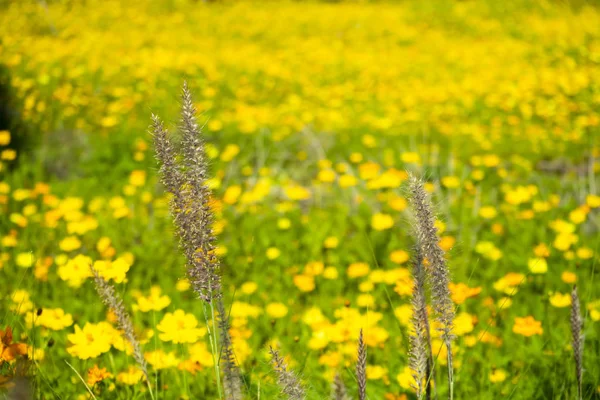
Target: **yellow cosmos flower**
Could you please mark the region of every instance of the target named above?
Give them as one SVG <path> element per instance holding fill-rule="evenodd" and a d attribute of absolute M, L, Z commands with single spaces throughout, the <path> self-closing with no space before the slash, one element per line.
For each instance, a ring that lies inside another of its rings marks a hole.
<path fill-rule="evenodd" d="M 170 298 L 166 295 L 161 295 L 162 293 L 160 286 L 153 286 L 150 290 L 150 294 L 147 296 L 139 296 L 137 300 L 137 306 L 139 310 L 143 312 L 154 311 L 159 311 L 167 307 L 171 302 Z"/>
<path fill-rule="evenodd" d="M 17 153 L 15 150 L 11 149 L 5 149 L 0 153 L 0 157 L 2 160 L 11 161 L 16 159 Z"/>
<path fill-rule="evenodd" d="M 18 266 L 22 268 L 30 268 L 34 263 L 35 259 L 32 253 L 19 253 L 17 256 L 15 261 L 17 265 Z"/>
<path fill-rule="evenodd" d="M 561 280 L 566 283 L 571 284 L 575 283 L 577 280 L 577 276 L 575 273 L 568 271 L 564 271 L 561 275 Z"/>
<path fill-rule="evenodd" d="M 0 130 L 0 146 L 6 146 L 9 144 L 10 144 L 11 139 L 11 135 L 9 131 L 7 130 Z"/>
<path fill-rule="evenodd" d="M 73 323 L 72 315 L 65 313 L 64 309 L 58 308 L 51 309 L 49 308 L 44 308 L 40 311 L 28 313 L 26 317 L 26 324 L 30 329 L 33 325 L 38 326 L 42 326 L 52 330 L 61 330 L 72 325 Z"/>
<path fill-rule="evenodd" d="M 399 196 L 393 196 L 388 199 L 388 205 L 395 211 L 400 212 L 406 209 L 408 205 L 408 204 L 407 200 L 403 197 Z"/>
<path fill-rule="evenodd" d="M 377 231 L 381 231 L 386 230 L 392 227 L 394 223 L 393 217 L 387 214 L 377 213 L 372 216 L 371 223 L 372 228 Z"/>
<path fill-rule="evenodd" d="M 571 304 L 571 295 L 568 293 L 564 294 L 560 293 L 555 293 L 550 296 L 549 300 L 551 305 L 555 307 L 560 308 L 569 307 Z"/>
<path fill-rule="evenodd" d="M 415 377 L 414 379 L 413 373 L 410 367 L 406 366 L 405 366 L 402 371 L 398 374 L 396 378 L 401 387 L 406 390 L 412 390 L 412 389 L 416 384 Z"/>
<path fill-rule="evenodd" d="M 261 308 L 244 302 L 234 301 L 231 307 L 230 316 L 233 318 L 247 319 L 248 318 L 255 318 L 259 316 L 262 312 Z"/>
<path fill-rule="evenodd" d="M 374 308 L 375 304 L 375 298 L 370 294 L 360 294 L 357 298 L 357 304 L 359 307 L 368 308 Z"/>
<path fill-rule="evenodd" d="M 202 342 L 198 342 L 191 345 L 188 350 L 190 356 L 190 360 L 198 363 L 205 367 L 212 367 L 214 364 L 213 358 L 211 352 L 207 348 L 206 343 Z"/>
<path fill-rule="evenodd" d="M 573 244 L 578 242 L 578 237 L 575 233 L 564 232 L 558 234 L 553 242 L 553 246 L 557 249 L 561 251 L 567 251 Z"/>
<path fill-rule="evenodd" d="M 347 275 L 351 278 L 355 278 L 365 276 L 369 274 L 370 268 L 368 264 L 363 262 L 355 262 L 350 265 L 347 270 Z"/>
<path fill-rule="evenodd" d="M 282 318 L 287 315 L 288 311 L 288 307 L 286 306 L 282 303 L 277 302 L 275 303 L 271 303 L 266 306 L 266 311 L 268 315 L 274 318 Z"/>
<path fill-rule="evenodd" d="M 257 290 L 258 286 L 255 282 L 249 281 L 250 282 L 246 282 L 241 285 L 241 292 L 244 294 L 249 295 L 253 293 Z"/>
<path fill-rule="evenodd" d="M 532 258 L 528 260 L 528 267 L 531 272 L 535 274 L 543 274 L 547 272 L 548 271 L 548 267 L 547 262 L 545 258 Z"/>
<path fill-rule="evenodd" d="M 329 169 L 322 169 L 324 170 L 320 170 L 317 176 L 317 180 L 323 183 L 329 183 L 334 182 L 336 177 L 336 173 L 333 170 Z"/>
<path fill-rule="evenodd" d="M 549 257 L 550 255 L 550 251 L 548 247 L 543 243 L 540 244 L 534 248 L 534 254 L 539 258 L 545 257 Z"/>
<path fill-rule="evenodd" d="M 596 195 L 588 195 L 586 198 L 586 204 L 591 208 L 599 208 L 600 206 L 600 196 Z"/>
<path fill-rule="evenodd" d="M 11 213 L 9 217 L 9 220 L 13 223 L 22 228 L 25 228 L 28 224 L 28 219 L 24 216 L 20 214 L 16 213 Z"/>
<path fill-rule="evenodd" d="M 441 182 L 443 186 L 450 189 L 454 188 L 458 188 L 460 185 L 460 180 L 458 177 L 454 176 L 444 176 L 446 177 L 442 177 Z"/>
<path fill-rule="evenodd" d="M 150 352 L 145 352 L 144 357 L 149 364 L 156 370 L 171 368 L 176 366 L 181 362 L 176 356 L 174 352 L 165 353 L 162 349 Z"/>
<path fill-rule="evenodd" d="M 127 370 L 119 373 L 116 378 L 118 382 L 128 385 L 134 385 L 141 381 L 145 379 L 143 371 L 131 365 Z"/>
<path fill-rule="evenodd" d="M 337 247 L 339 243 L 339 239 L 336 237 L 331 236 L 331 237 L 326 238 L 324 242 L 324 247 L 328 249 L 332 249 L 337 248 Z"/>
<path fill-rule="evenodd" d="M 323 277 L 330 280 L 337 279 L 337 278 L 339 275 L 338 269 L 332 266 L 327 266 L 323 271 Z"/>
<path fill-rule="evenodd" d="M 71 342 L 71 346 L 67 348 L 67 352 L 72 355 L 81 359 L 95 358 L 101 354 L 109 351 L 112 345 L 113 335 L 108 328 L 107 323 L 92 324 L 87 322 L 82 330 L 79 325 L 75 325 L 75 333 L 67 335 L 68 340 Z"/>
<path fill-rule="evenodd" d="M 521 284 L 525 282 L 525 275 L 518 273 L 514 273 L 510 272 L 502 278 L 497 281 L 493 284 L 494 289 L 510 296 L 514 295 L 517 291 L 517 287 L 521 285 Z"/>
<path fill-rule="evenodd" d="M 235 204 L 238 200 L 242 192 L 242 187 L 239 185 L 232 185 L 227 188 L 223 196 L 223 202 L 227 204 L 231 205 Z"/>
<path fill-rule="evenodd" d="M 408 327 L 411 323 L 412 314 L 412 306 L 409 304 L 406 304 L 399 306 L 394 309 L 394 314 L 402 326 Z"/>
<path fill-rule="evenodd" d="M 385 377 L 386 376 L 388 371 L 387 368 L 377 365 L 367 365 L 366 370 L 367 379 L 372 380 L 379 380 Z"/>
<path fill-rule="evenodd" d="M 352 175 L 348 174 L 344 174 L 339 177 L 338 182 L 340 187 L 343 188 L 353 187 L 357 185 L 358 181 L 356 177 Z"/>
<path fill-rule="evenodd" d="M 485 206 L 480 208 L 479 212 L 479 216 L 485 219 L 492 219 L 496 217 L 497 215 L 497 209 L 491 206 Z"/>
<path fill-rule="evenodd" d="M 310 191 L 307 189 L 301 186 L 294 184 L 288 186 L 284 188 L 284 191 L 287 197 L 291 200 L 305 200 L 310 199 L 311 195 Z"/>
<path fill-rule="evenodd" d="M 456 242 L 456 239 L 452 236 L 444 236 L 439 240 L 439 244 L 442 249 L 447 252 L 451 250 L 454 246 Z"/>
<path fill-rule="evenodd" d="M 94 268 L 106 281 L 112 280 L 116 283 L 120 283 L 125 280 L 127 271 L 130 269 L 131 264 L 127 261 L 125 257 L 120 257 L 113 261 L 98 261 L 94 262 Z"/>
<path fill-rule="evenodd" d="M 542 335 L 543 333 L 542 323 L 540 321 L 536 321 L 532 316 L 528 316 L 523 318 L 517 317 L 515 319 L 515 323 L 512 329 L 513 332 L 524 336 L 528 337 L 536 335 Z"/>
<path fill-rule="evenodd" d="M 586 220 L 589 209 L 579 207 L 569 213 L 569 220 L 573 223 L 578 225 L 582 223 Z"/>
<path fill-rule="evenodd" d="M 482 241 L 477 243 L 475 247 L 475 251 L 480 254 L 485 258 L 494 261 L 496 261 L 503 257 L 502 251 L 497 248 L 492 242 L 486 241 Z"/>
<path fill-rule="evenodd" d="M 163 341 L 167 342 L 171 341 L 175 343 L 193 343 L 200 337 L 204 336 L 206 332 L 206 328 L 197 328 L 198 322 L 196 318 L 193 314 L 186 314 L 183 310 L 179 309 L 172 313 L 167 313 L 156 327 L 160 331 L 159 338 Z"/>
<path fill-rule="evenodd" d="M 473 316 L 465 312 L 462 312 L 458 314 L 457 313 L 454 323 L 453 333 L 458 336 L 462 336 L 473 331 L 474 327 L 474 320 Z"/>
<path fill-rule="evenodd" d="M 578 249 L 577 249 L 576 253 L 577 257 L 584 260 L 591 259 L 593 256 L 594 255 L 594 251 L 591 249 L 586 247 L 582 247 Z"/>
<path fill-rule="evenodd" d="M 281 251 L 278 249 L 274 247 L 267 248 L 266 255 L 269 260 L 274 260 L 280 256 L 281 255 Z"/>
<path fill-rule="evenodd" d="M 393 251 L 390 255 L 390 259 L 393 263 L 398 264 L 402 264 L 409 260 L 411 258 L 410 257 L 409 253 L 403 250 L 395 250 L 397 251 Z"/>
<path fill-rule="evenodd" d="M 181 278 L 183 279 L 179 279 L 176 284 L 176 290 L 180 292 L 183 292 L 189 290 L 189 289 L 191 286 L 191 285 L 190 281 L 186 278 Z"/>
<path fill-rule="evenodd" d="M 31 302 L 29 293 L 25 290 L 20 289 L 12 292 L 11 298 L 12 304 L 10 305 L 10 309 L 18 314 L 24 314 L 33 309 L 33 303 Z"/>
<path fill-rule="evenodd" d="M 499 383 L 505 381 L 508 375 L 506 371 L 502 369 L 494 369 L 490 374 L 489 376 L 490 382 L 495 383 Z"/>
<path fill-rule="evenodd" d="M 229 162 L 235 158 L 239 153 L 240 152 L 240 148 L 238 145 L 234 144 L 228 144 L 223 151 L 220 156 L 221 160 L 225 162 Z"/>
<path fill-rule="evenodd" d="M 89 265 L 92 265 L 92 261 L 89 257 L 79 254 L 75 258 L 67 260 L 66 264 L 59 266 L 57 271 L 60 278 L 66 282 L 71 287 L 80 287 L 87 278 L 93 276 Z"/>
<path fill-rule="evenodd" d="M 305 292 L 309 292 L 314 290 L 315 288 L 315 281 L 313 276 L 309 275 L 296 275 L 293 279 L 294 284 L 300 291 Z"/>
<path fill-rule="evenodd" d="M 79 249 L 81 246 L 81 241 L 75 236 L 70 236 L 65 238 L 59 242 L 59 247 L 62 251 L 66 252 L 70 252 L 74 250 Z"/>
<path fill-rule="evenodd" d="M 323 262 L 319 261 L 312 261 L 308 263 L 307 263 L 305 267 L 304 268 L 304 274 L 308 275 L 317 276 L 321 275 L 322 274 L 324 270 L 324 266 Z"/>
<path fill-rule="evenodd" d="M 401 154 L 401 158 L 402 162 L 406 163 L 410 163 L 419 164 L 421 161 L 419 154 L 412 152 L 406 152 Z"/>

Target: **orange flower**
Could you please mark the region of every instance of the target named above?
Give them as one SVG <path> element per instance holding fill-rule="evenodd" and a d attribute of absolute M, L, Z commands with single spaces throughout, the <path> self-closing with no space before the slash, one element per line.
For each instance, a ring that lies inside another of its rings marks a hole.
<path fill-rule="evenodd" d="M 17 356 L 22 355 L 27 355 L 27 345 L 24 343 L 12 343 L 13 338 L 12 331 L 11 327 L 7 327 L 5 331 L 0 330 L 0 366 L 4 361 L 8 362 L 14 360 Z"/>
<path fill-rule="evenodd" d="M 528 316 L 523 318 L 517 317 L 515 319 L 515 323 L 513 327 L 513 332 L 521 335 L 529 337 L 535 335 L 543 335 L 543 330 L 541 321 L 536 321 L 532 316 Z"/>
<path fill-rule="evenodd" d="M 100 369 L 97 365 L 94 365 L 93 367 L 88 370 L 87 377 L 87 381 L 88 385 L 92 386 L 104 380 L 104 379 L 111 378 L 113 375 L 104 368 Z"/>
<path fill-rule="evenodd" d="M 193 375 L 196 375 L 197 372 L 202 370 L 203 368 L 201 364 L 197 361 L 196 361 L 189 359 L 190 360 L 185 360 L 179 363 L 178 365 L 178 369 L 180 370 L 184 370 L 189 372 Z"/>
<path fill-rule="evenodd" d="M 449 288 L 451 292 L 451 296 L 454 303 L 458 305 L 462 304 L 469 298 L 477 296 L 481 291 L 481 287 L 472 288 L 463 283 L 459 283 L 455 284 L 451 282 L 449 284 Z"/>

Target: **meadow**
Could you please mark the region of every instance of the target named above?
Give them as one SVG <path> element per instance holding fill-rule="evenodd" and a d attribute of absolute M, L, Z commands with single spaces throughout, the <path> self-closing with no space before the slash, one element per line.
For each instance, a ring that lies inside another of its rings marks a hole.
<path fill-rule="evenodd" d="M 217 256 L 221 259 L 223 301 L 228 311 L 232 345 L 247 398 L 274 399 L 281 395 L 268 347 L 277 348 L 304 385 L 307 399 L 327 399 L 337 372 L 356 399 L 357 339 L 362 328 L 367 352 L 367 398 L 401 400 L 415 398 L 408 355 L 412 312 L 413 219 L 406 184 L 410 173 L 423 177 L 439 218 L 436 225 L 452 276 L 449 288 L 456 310 L 454 325 L 454 399 L 578 399 L 570 324 L 571 290 L 577 284 L 584 322 L 583 399 L 600 399 L 600 285 L 598 281 L 600 209 L 600 10 L 590 5 L 576 6 L 549 1 L 251 2 L 48 0 L 44 1 L 0 1 L 0 351 L 0 390 L 3 396 L 15 387 L 14 377 L 28 376 L 34 399 L 178 399 L 219 399 L 209 335 L 214 322 L 205 320 L 203 303 L 191 289 L 154 151 L 151 114 L 161 115 L 170 131 L 177 132 L 182 82 L 189 84 L 205 144 Z M 130 314 L 148 366 L 147 384 L 117 326 L 116 314 L 103 305 L 95 289 L 91 266 L 117 290 Z M 437 391 L 445 399 L 446 346 L 433 328 Z"/>

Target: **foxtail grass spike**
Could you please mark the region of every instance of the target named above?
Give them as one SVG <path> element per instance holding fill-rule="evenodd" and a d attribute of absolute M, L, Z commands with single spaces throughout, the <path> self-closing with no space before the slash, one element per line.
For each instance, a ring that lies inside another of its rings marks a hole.
<path fill-rule="evenodd" d="M 143 373 L 147 383 L 149 385 L 147 366 L 146 360 L 144 359 L 141 346 L 135 334 L 133 324 L 120 296 L 116 292 L 113 286 L 102 278 L 96 269 L 90 266 L 93 276 L 96 290 L 105 305 L 115 313 L 117 322 L 117 325 L 120 330 L 122 335 L 132 346 L 134 359 Z"/>
<path fill-rule="evenodd" d="M 350 400 L 347 393 L 347 389 L 340 374 L 336 372 L 332 386 L 332 391 L 331 400 Z"/>
<path fill-rule="evenodd" d="M 432 293 L 432 305 L 440 325 L 441 337 L 447 349 L 448 382 L 449 388 L 449 399 L 453 399 L 454 386 L 452 344 L 454 338 L 452 332 L 455 312 L 449 289 L 450 273 L 446 262 L 444 250 L 439 246 L 439 240 L 435 223 L 436 219 L 430 197 L 426 191 L 422 181 L 411 174 L 409 178 L 410 201 L 414 214 L 414 228 L 419 248 L 423 257 L 427 260 L 428 264 L 425 269 Z"/>
<path fill-rule="evenodd" d="M 229 319 L 227 314 L 221 297 L 212 301 L 216 301 L 219 315 L 219 321 L 218 319 L 221 345 L 221 368 L 223 372 L 223 384 L 226 400 L 242 400 L 242 383 L 239 369 L 236 364 L 232 341 L 229 331 Z"/>
<path fill-rule="evenodd" d="M 583 372 L 583 357 L 584 337 L 582 333 L 583 321 L 580 310 L 580 303 L 576 286 L 574 286 L 571 295 L 572 304 L 570 320 L 572 335 L 572 344 L 576 368 L 578 396 L 580 400 L 583 398 L 582 388 Z"/>
<path fill-rule="evenodd" d="M 183 83 L 181 98 L 181 117 L 179 127 L 182 134 L 182 148 L 183 162 L 185 169 L 185 173 L 189 184 L 197 194 L 207 191 L 205 184 L 207 172 L 207 164 L 203 140 L 201 136 L 201 131 L 196 118 L 196 110 L 193 101 L 192 95 L 189 89 L 187 82 Z"/>
<path fill-rule="evenodd" d="M 289 400 L 304 400 L 306 397 L 304 389 L 300 383 L 298 378 L 294 372 L 290 370 L 284 360 L 280 355 L 278 351 L 270 347 L 271 361 L 277 376 L 277 380 L 282 392 L 281 393 Z"/>
<path fill-rule="evenodd" d="M 432 364 L 431 343 L 425 293 L 425 272 L 423 266 L 423 259 L 420 250 L 417 246 L 414 251 L 413 266 L 413 279 L 414 283 L 411 303 L 413 310 L 412 320 L 414 331 L 410 337 L 409 364 L 415 380 L 414 388 L 418 399 L 430 399 L 430 384 L 429 380 L 432 379 Z"/>
<path fill-rule="evenodd" d="M 210 206 L 210 191 L 206 183 L 206 175 L 207 165 L 201 133 L 197 123 L 191 94 L 186 83 L 184 83 L 182 93 L 181 118 L 179 127 L 182 133 L 183 161 L 179 162 L 167 131 L 158 117 L 154 116 L 151 128 L 154 138 L 156 157 L 160 165 L 160 172 L 164 186 L 172 195 L 171 210 L 180 240 L 180 246 L 186 257 L 188 265 L 188 277 L 196 294 L 207 302 L 221 294 L 219 269 L 221 264 L 214 251 L 215 236 L 212 230 L 212 212 Z"/>
<path fill-rule="evenodd" d="M 183 185 L 183 177 L 179 167 L 176 162 L 176 153 L 168 131 L 158 116 L 152 114 L 152 124 L 150 129 L 153 136 L 156 157 L 160 165 L 160 171 L 161 181 L 168 191 L 174 195 L 179 194 Z"/>
<path fill-rule="evenodd" d="M 358 385 L 358 396 L 359 400 L 366 400 L 366 375 L 367 355 L 367 351 L 363 335 L 363 330 L 361 329 L 359 334 L 358 347 L 358 356 L 356 368 L 356 372 Z"/>

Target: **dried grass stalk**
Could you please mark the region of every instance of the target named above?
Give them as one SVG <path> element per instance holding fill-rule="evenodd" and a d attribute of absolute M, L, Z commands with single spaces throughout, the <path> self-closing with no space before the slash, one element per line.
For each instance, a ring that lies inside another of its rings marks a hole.
<path fill-rule="evenodd" d="M 336 372 L 332 386 L 332 390 L 331 399 L 334 400 L 350 400 L 347 393 L 347 389 L 340 374 Z"/>
<path fill-rule="evenodd" d="M 195 293 L 207 302 L 220 295 L 220 262 L 214 251 L 215 236 L 212 230 L 212 212 L 210 206 L 210 191 L 206 184 L 206 175 L 207 165 L 201 133 L 197 123 L 191 94 L 186 83 L 183 84 L 180 129 L 182 134 L 183 162 L 178 162 L 177 155 L 168 132 L 158 117 L 154 116 L 151 130 L 153 134 L 156 157 L 160 165 L 161 182 L 172 196 L 171 210 L 180 240 L 180 247 L 186 257 L 188 265 L 187 273 Z"/>
<path fill-rule="evenodd" d="M 415 382 L 414 388 L 418 399 L 426 398 L 430 400 L 430 384 L 429 380 L 432 379 L 432 371 L 433 361 L 426 300 L 425 293 L 425 272 L 423 266 L 423 259 L 420 250 L 417 246 L 414 251 L 413 268 L 413 280 L 414 282 L 412 300 L 411 300 L 413 311 L 412 319 L 414 331 L 410 337 L 409 364 L 412 371 Z"/>
<path fill-rule="evenodd" d="M 280 355 L 279 352 L 271 347 L 270 350 L 272 364 L 277 375 L 277 379 L 283 395 L 285 395 L 288 400 L 302 400 L 306 398 L 304 389 L 300 383 L 298 378 L 294 372 L 288 369 L 288 367 L 284 360 Z"/>
<path fill-rule="evenodd" d="M 223 380 L 224 391 L 226 399 L 238 400 L 243 398 L 242 391 L 241 379 L 239 370 L 235 361 L 235 355 L 233 349 L 233 345 L 229 331 L 230 327 L 229 320 L 221 297 L 216 300 L 219 316 L 219 321 L 218 319 L 221 347 L 221 366 L 224 375 Z"/>
<path fill-rule="evenodd" d="M 219 394 L 221 398 L 221 388 L 220 367 L 224 372 L 223 379 L 225 398 L 229 400 L 238 400 L 242 398 L 241 376 L 235 360 L 229 329 L 229 324 L 222 298 L 220 270 L 220 262 L 215 252 L 215 244 L 216 238 L 212 229 L 213 215 L 211 207 L 211 194 L 206 182 L 208 165 L 200 128 L 196 119 L 192 96 L 187 83 L 184 81 L 181 97 L 181 114 L 179 129 L 182 135 L 182 150 L 180 154 L 176 151 L 168 132 L 159 118 L 153 115 L 151 129 L 154 139 L 155 154 L 160 166 L 161 181 L 171 196 L 171 211 L 180 241 L 180 246 L 187 260 L 187 274 L 194 291 L 204 302 L 208 325 L 208 307 L 215 327 L 219 327 L 221 346 L 220 357 L 216 355 L 218 338 L 214 329 L 210 339 L 215 361 L 220 358 L 221 362 L 215 362 L 215 372 Z M 216 312 L 220 313 L 218 323 L 214 320 Z"/>
<path fill-rule="evenodd" d="M 581 315 L 579 299 L 576 286 L 574 286 L 571 295 L 572 304 L 570 320 L 572 336 L 572 344 L 576 368 L 578 395 L 578 400 L 583 398 L 582 388 L 583 380 L 583 357 L 584 337 L 582 333 L 583 325 L 583 320 Z"/>
<path fill-rule="evenodd" d="M 449 289 L 450 277 L 450 272 L 446 262 L 444 250 L 439 246 L 439 240 L 435 223 L 436 219 L 430 197 L 426 191 L 422 181 L 411 174 L 409 178 L 410 202 L 414 212 L 414 228 L 418 246 L 423 257 L 427 258 L 426 275 L 431 286 L 432 296 L 432 305 L 441 328 L 441 336 L 447 348 L 448 379 L 449 389 L 449 398 L 453 399 L 454 382 L 453 373 L 453 366 L 452 343 L 454 339 L 452 332 L 455 312 Z"/>
<path fill-rule="evenodd" d="M 356 367 L 356 371 L 358 386 L 358 394 L 359 400 L 366 400 L 366 384 L 367 386 L 366 377 L 367 355 L 367 351 L 363 335 L 363 330 L 361 329 L 359 334 L 358 347 L 358 358 Z"/>
<path fill-rule="evenodd" d="M 122 335 L 132 346 L 134 359 L 143 373 L 148 386 L 149 384 L 147 365 L 146 361 L 144 358 L 141 345 L 136 336 L 130 316 L 125 308 L 122 300 L 115 290 L 113 286 L 102 278 L 96 269 L 90 266 L 92 272 L 96 290 L 105 305 L 115 313 L 118 327 Z M 149 387 L 151 394 L 152 392 L 150 385 Z"/>

